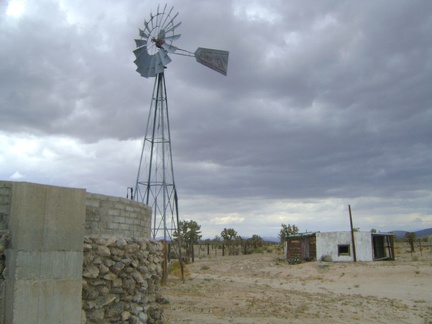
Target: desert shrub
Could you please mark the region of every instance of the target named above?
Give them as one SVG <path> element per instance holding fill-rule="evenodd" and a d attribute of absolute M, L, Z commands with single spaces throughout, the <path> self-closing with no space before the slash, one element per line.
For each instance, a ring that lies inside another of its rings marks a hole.
<path fill-rule="evenodd" d="M 294 257 L 289 259 L 286 261 L 290 264 L 299 264 L 303 262 L 302 258 L 296 257 Z"/>
<path fill-rule="evenodd" d="M 202 267 L 201 265 L 201 270 L 208 270 L 211 268 L 207 265 L 203 265 Z"/>
<path fill-rule="evenodd" d="M 264 247 L 258 247 L 254 249 L 253 252 L 254 253 L 262 253 L 260 254 L 264 253 L 265 249 Z"/>
<path fill-rule="evenodd" d="M 168 272 L 170 275 L 175 276 L 179 278 L 181 278 L 181 269 L 180 264 L 178 260 L 177 260 L 175 261 L 174 261 L 169 265 Z M 186 278 L 190 276 L 190 272 L 186 266 L 187 265 L 183 263 L 184 272 L 185 278 Z"/>
<path fill-rule="evenodd" d="M 272 253 L 274 252 L 274 248 L 273 245 L 270 244 L 266 246 L 265 249 L 267 253 Z"/>

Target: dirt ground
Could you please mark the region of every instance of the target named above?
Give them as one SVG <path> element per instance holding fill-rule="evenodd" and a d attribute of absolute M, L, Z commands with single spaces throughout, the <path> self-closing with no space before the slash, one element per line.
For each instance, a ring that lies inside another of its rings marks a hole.
<path fill-rule="evenodd" d="M 169 302 L 164 307 L 166 323 L 352 323 L 432 323 L 432 256 L 428 249 L 422 251 L 422 257 L 418 251 L 412 256 L 404 250 L 396 252 L 397 261 L 386 261 L 347 263 L 336 263 L 315 261 L 292 265 L 280 260 L 281 254 L 269 253 L 233 256 L 203 256 L 195 259 L 195 263 L 186 265 L 190 275 L 183 284 L 176 276 L 170 275 L 168 283 L 163 289 L 163 295 Z"/>

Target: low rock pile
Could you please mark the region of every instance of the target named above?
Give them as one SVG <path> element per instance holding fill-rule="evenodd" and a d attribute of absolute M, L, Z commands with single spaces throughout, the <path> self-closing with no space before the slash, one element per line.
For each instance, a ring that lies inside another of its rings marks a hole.
<path fill-rule="evenodd" d="M 84 241 L 83 270 L 83 287 L 82 291 L 83 307 L 83 322 L 90 323 L 163 323 L 162 304 L 164 300 L 160 294 L 160 283 L 162 276 L 162 244 L 156 241 L 140 239 L 110 238 L 106 239 L 102 238 L 86 237 Z"/>

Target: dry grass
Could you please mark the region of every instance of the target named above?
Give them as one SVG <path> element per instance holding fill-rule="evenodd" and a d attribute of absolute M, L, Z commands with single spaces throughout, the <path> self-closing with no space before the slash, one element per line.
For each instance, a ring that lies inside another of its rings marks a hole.
<path fill-rule="evenodd" d="M 182 283 L 175 274 L 179 267 L 175 266 L 163 294 L 170 302 L 165 308 L 166 323 L 320 323 L 324 322 L 339 323 L 354 322 L 361 323 L 429 323 L 432 319 L 432 280 L 432 256 L 424 251 L 422 256 L 415 254 L 419 261 L 413 261 L 410 253 L 396 254 L 398 260 L 363 263 L 329 263 L 313 262 L 291 265 L 279 260 L 280 256 L 275 253 L 270 253 L 206 258 L 197 258 L 195 263 L 186 265 L 189 279 Z"/>

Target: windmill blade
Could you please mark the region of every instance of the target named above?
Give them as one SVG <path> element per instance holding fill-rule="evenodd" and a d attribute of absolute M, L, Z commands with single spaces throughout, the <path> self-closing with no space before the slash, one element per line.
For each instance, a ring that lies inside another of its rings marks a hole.
<path fill-rule="evenodd" d="M 167 36 L 163 39 L 166 41 L 168 40 L 171 41 L 178 40 L 180 38 L 181 34 L 176 34 L 178 35 Z"/>
<path fill-rule="evenodd" d="M 165 34 L 166 34 L 164 29 L 161 29 L 158 34 L 158 39 L 163 40 L 165 40 Z"/>
<path fill-rule="evenodd" d="M 147 66 L 150 63 L 151 57 L 147 55 L 143 55 L 139 57 L 133 62 L 139 67 L 137 68 L 140 68 Z"/>
<path fill-rule="evenodd" d="M 157 17 L 152 15 L 154 14 L 150 13 L 151 18 L 149 22 L 151 25 L 151 30 L 153 30 L 155 26 L 155 19 L 153 18 Z"/>
<path fill-rule="evenodd" d="M 140 37 L 148 39 L 149 37 L 149 35 L 145 33 L 145 31 L 141 29 L 139 29 L 139 33 Z"/>
<path fill-rule="evenodd" d="M 148 23 L 145 19 L 144 21 L 145 31 L 146 29 L 148 31 L 148 35 L 152 34 L 151 33 L 151 31 L 148 25 Z"/>
<path fill-rule="evenodd" d="M 163 15 L 164 15 L 167 7 L 167 4 L 165 4 L 162 14 Z"/>
<path fill-rule="evenodd" d="M 137 48 L 139 47 L 146 46 L 147 44 L 147 40 L 139 39 L 135 39 L 136 44 Z"/>
<path fill-rule="evenodd" d="M 142 57 L 135 60 L 134 62 L 137 66 L 136 72 L 137 71 L 142 76 L 148 78 L 149 76 L 149 70 L 150 56 L 146 56 L 148 57 Z"/>
<path fill-rule="evenodd" d="M 141 76 L 147 78 L 149 77 L 148 72 L 144 67 L 138 67 L 136 70 Z"/>
<path fill-rule="evenodd" d="M 177 13 L 177 14 L 173 16 L 171 20 L 166 24 L 166 26 L 172 25 L 174 20 L 178 15 L 180 13 Z M 165 26 L 165 24 L 163 25 Z"/>
<path fill-rule="evenodd" d="M 163 49 L 169 53 L 174 53 L 178 48 L 172 45 L 170 45 L 165 43 L 161 45 Z"/>
<path fill-rule="evenodd" d="M 228 51 L 219 50 L 204 48 L 198 48 L 194 53 L 196 61 L 212 69 L 226 76 L 227 75 L 227 71 L 229 55 Z"/>
<path fill-rule="evenodd" d="M 171 60 L 167 53 L 164 49 L 159 49 L 158 54 L 159 55 L 163 65 L 166 66 L 167 64 L 171 62 Z"/>
<path fill-rule="evenodd" d="M 151 76 L 151 77 L 156 75 L 156 74 L 155 70 L 156 72 L 155 56 L 151 56 L 150 58 L 150 62 L 148 66 L 149 67 L 148 71 L 148 75 Z"/>
<path fill-rule="evenodd" d="M 161 11 L 160 13 L 159 10 L 160 5 L 159 4 L 157 8 L 156 21 L 156 26 L 162 26 L 160 25 L 161 19 L 163 19 L 163 15 Z"/>
<path fill-rule="evenodd" d="M 172 31 L 176 28 L 180 26 L 181 24 L 181 22 L 179 22 L 179 23 L 173 26 L 168 29 L 165 30 L 166 33 L 168 33 Z"/>
<path fill-rule="evenodd" d="M 166 17 L 161 26 L 163 27 L 165 26 L 167 21 L 170 16 L 172 11 L 173 11 L 174 7 L 173 8 L 172 6 L 170 10 L 166 16 Z"/>
<path fill-rule="evenodd" d="M 147 50 L 145 46 L 140 46 L 142 47 L 137 48 L 134 50 L 133 51 L 133 52 L 137 58 L 138 58 L 143 55 L 147 55 L 148 57 L 148 53 Z"/>
<path fill-rule="evenodd" d="M 162 59 L 160 55 L 156 55 L 155 58 L 155 74 L 158 74 L 163 72 L 164 70 L 164 65 L 162 61 Z"/>

